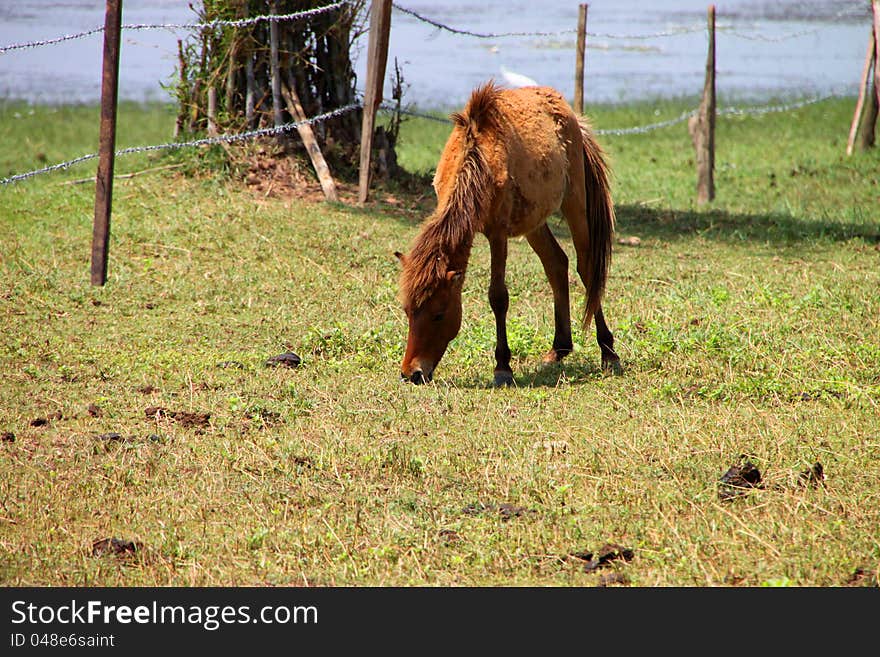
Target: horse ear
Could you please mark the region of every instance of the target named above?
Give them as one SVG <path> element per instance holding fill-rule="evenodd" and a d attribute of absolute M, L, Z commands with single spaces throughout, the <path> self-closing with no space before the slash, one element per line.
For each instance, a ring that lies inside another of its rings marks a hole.
<path fill-rule="evenodd" d="M 399 260 L 402 265 L 405 265 L 407 256 L 406 256 L 402 253 L 398 251 L 394 251 L 394 256 Z"/>

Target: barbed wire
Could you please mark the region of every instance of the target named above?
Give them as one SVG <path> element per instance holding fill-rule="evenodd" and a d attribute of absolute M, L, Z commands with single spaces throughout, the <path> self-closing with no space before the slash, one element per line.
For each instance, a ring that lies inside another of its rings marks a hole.
<path fill-rule="evenodd" d="M 731 116 L 762 115 L 771 113 L 795 110 L 836 97 L 842 97 L 840 93 L 835 92 L 794 102 L 768 106 L 752 107 L 730 107 L 716 110 L 716 116 Z M 696 115 L 699 109 L 695 108 L 684 112 L 674 118 L 642 126 L 628 128 L 606 129 L 593 129 L 594 133 L 601 136 L 607 135 L 618 136 L 637 134 L 641 134 L 668 127 L 681 123 Z M 387 104 L 381 104 L 380 109 L 385 111 L 394 112 L 448 124 L 453 124 L 450 119 L 394 106 Z"/>
<path fill-rule="evenodd" d="M 237 142 L 259 137 L 273 136 L 288 132 L 303 125 L 309 125 L 322 122 L 351 111 L 362 107 L 361 103 L 353 103 L 305 120 L 287 123 L 276 127 L 260 129 L 229 135 L 220 135 L 184 142 L 172 142 L 155 145 L 129 147 L 115 151 L 116 156 L 161 150 L 203 146 Z M 99 153 L 93 153 L 60 163 L 6 178 L 0 179 L 0 186 L 16 182 L 38 175 L 62 169 L 66 169 L 73 165 L 99 157 Z"/>
<path fill-rule="evenodd" d="M 124 30 L 166 29 L 171 30 L 212 29 L 223 27 L 241 28 L 264 22 L 278 22 L 302 19 L 330 11 L 349 4 L 351 0 L 340 0 L 322 7 L 281 15 L 261 15 L 245 19 L 231 20 L 219 19 L 207 22 L 126 24 L 122 26 Z M 530 37 L 550 37 L 576 33 L 575 28 L 549 31 L 477 32 L 450 26 L 395 3 L 391 3 L 395 9 L 437 28 L 455 34 L 479 38 Z M 697 24 L 658 32 L 642 34 L 625 34 L 587 31 L 586 36 L 596 38 L 638 40 L 676 36 L 706 30 L 705 25 Z M 104 26 L 54 38 L 11 44 L 0 47 L 0 54 L 12 51 L 55 44 L 85 37 L 104 31 Z M 807 29 L 774 37 L 747 34 L 729 26 L 718 26 L 715 30 L 740 38 L 770 42 L 779 42 L 817 32 L 822 28 Z M 840 11 L 832 16 L 832 20 L 864 14 L 866 8 L 853 6 Z"/>
<path fill-rule="evenodd" d="M 170 30 L 193 29 L 214 29 L 220 27 L 233 27 L 237 28 L 249 26 L 262 22 L 278 22 L 298 20 L 327 12 L 348 4 L 350 0 L 340 0 L 332 4 L 303 11 L 280 15 L 261 15 L 245 19 L 233 20 L 217 20 L 205 22 L 185 23 L 158 23 L 126 24 L 121 26 L 123 30 L 169 29 Z M 0 46 L 0 54 L 11 51 L 48 45 L 85 37 L 104 31 L 104 25 L 86 31 L 43 40 L 39 40 Z"/>
<path fill-rule="evenodd" d="M 731 115 L 761 115 L 774 112 L 791 111 L 834 98 L 838 98 L 843 97 L 843 94 L 838 92 L 832 92 L 827 94 L 806 99 L 790 103 L 773 106 L 768 106 L 745 108 L 730 107 L 717 110 L 716 114 L 724 116 Z"/>
<path fill-rule="evenodd" d="M 401 6 L 393 2 L 391 7 L 405 14 L 412 16 L 418 20 L 424 22 L 442 30 L 455 34 L 480 38 L 497 38 L 515 36 L 558 36 L 575 32 L 576 30 L 571 29 L 543 32 L 506 32 L 500 33 L 484 32 L 476 32 L 452 27 L 430 18 L 424 16 L 410 9 Z"/>
<path fill-rule="evenodd" d="M 592 129 L 593 133 L 600 136 L 609 135 L 618 136 L 636 134 L 642 134 L 674 125 L 686 121 L 692 116 L 696 115 L 699 110 L 696 108 L 685 112 L 675 118 L 643 126 L 629 128 L 607 129 Z"/>
<path fill-rule="evenodd" d="M 93 29 L 78 33 L 65 35 L 58 37 L 49 39 L 20 43 L 11 44 L 6 46 L 0 46 L 0 54 L 10 51 L 41 46 L 54 44 L 66 41 L 85 37 L 96 33 L 103 32 L 104 27 L 102 26 Z"/>
<path fill-rule="evenodd" d="M 836 97 L 841 97 L 839 93 L 832 93 L 795 102 L 769 106 L 739 108 L 735 107 L 716 109 L 716 116 L 751 116 L 795 110 Z M 646 133 L 654 130 L 672 126 L 685 121 L 698 113 L 699 108 L 695 108 L 672 119 L 638 127 L 619 129 L 597 129 L 593 131 L 598 135 L 610 135 L 617 136 Z"/>
<path fill-rule="evenodd" d="M 818 27 L 792 32 L 774 37 L 766 36 L 759 34 L 750 35 L 742 32 L 733 27 L 723 26 L 716 26 L 716 30 L 730 35 L 731 36 L 749 40 L 769 42 L 780 42 L 819 32 L 822 28 Z M 861 16 L 865 17 L 870 16 L 866 6 L 852 6 L 841 10 L 831 16 L 829 20 L 836 20 L 843 18 Z"/>
<path fill-rule="evenodd" d="M 397 112 L 402 114 L 448 124 L 452 124 L 452 121 L 445 117 L 423 113 L 405 108 L 399 108 L 384 102 L 378 109 L 390 112 Z"/>
<path fill-rule="evenodd" d="M 453 27 L 431 18 L 424 16 L 413 10 L 403 7 L 396 3 L 392 3 L 393 8 L 437 28 L 455 34 L 480 38 L 498 38 L 522 36 L 543 37 L 558 36 L 577 33 L 577 29 L 573 28 L 552 31 L 492 32 L 479 32 Z M 686 33 L 705 30 L 705 25 L 695 25 L 647 34 L 614 34 L 608 33 L 586 32 L 586 36 L 593 37 L 631 39 L 646 39 L 658 37 L 673 36 Z"/>
<path fill-rule="evenodd" d="M 259 137 L 273 136 L 287 132 L 302 125 L 320 123 L 353 110 L 363 108 L 362 103 L 356 102 L 302 121 L 286 123 L 280 126 L 227 135 L 220 135 L 184 142 L 172 142 L 154 145 L 131 147 L 115 151 L 116 156 L 170 149 L 175 149 L 237 142 Z M 770 113 L 795 110 L 836 97 L 842 97 L 836 92 L 791 103 L 770 106 L 750 107 L 733 107 L 718 109 L 715 116 L 731 116 L 762 115 Z M 641 134 L 672 126 L 685 121 L 697 114 L 698 108 L 686 111 L 674 118 L 642 126 L 613 129 L 593 129 L 594 134 L 601 136 L 619 136 Z M 1 179 L 0 185 L 5 185 L 23 180 L 38 175 L 68 168 L 72 166 L 98 157 L 97 152 L 39 169 Z M 452 125 L 451 119 L 382 103 L 379 109 Z"/>
<path fill-rule="evenodd" d="M 497 38 L 521 36 L 546 37 L 577 33 L 575 28 L 553 31 L 513 32 L 479 32 L 453 27 L 392 2 L 393 7 L 399 11 L 437 28 L 451 33 L 479 38 Z M 641 34 L 628 34 L 586 31 L 586 36 L 594 38 L 637 40 L 676 36 L 703 31 L 707 29 L 705 24 L 700 23 L 657 32 Z M 716 26 L 716 30 L 740 38 L 773 42 L 779 42 L 818 32 L 823 28 L 807 29 L 772 37 L 759 34 L 749 35 L 731 26 Z M 853 6 L 839 11 L 830 17 L 831 20 L 862 15 L 867 15 L 865 6 Z"/>

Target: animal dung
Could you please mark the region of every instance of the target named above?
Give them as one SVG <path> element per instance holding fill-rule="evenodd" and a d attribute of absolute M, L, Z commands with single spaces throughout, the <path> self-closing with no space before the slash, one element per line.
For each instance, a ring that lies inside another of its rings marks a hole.
<path fill-rule="evenodd" d="M 104 538 L 93 542 L 91 552 L 92 556 L 99 557 L 109 554 L 119 556 L 129 556 L 133 555 L 141 549 L 143 545 L 138 542 L 131 541 L 115 538 Z"/>
<path fill-rule="evenodd" d="M 103 441 L 108 443 L 113 443 L 134 442 L 138 441 L 138 436 L 132 435 L 124 435 L 118 432 L 107 432 L 109 433 L 97 434 L 93 437 L 99 441 Z M 152 433 L 145 436 L 144 440 L 157 443 L 165 441 L 159 434 Z"/>
<path fill-rule="evenodd" d="M 760 483 L 762 478 L 759 469 L 744 455 L 740 457 L 740 463 L 729 468 L 722 476 L 720 480 L 719 497 L 722 501 L 731 499 L 744 494 L 753 488 L 761 488 Z"/>
<path fill-rule="evenodd" d="M 266 362 L 266 366 L 274 367 L 281 366 L 292 367 L 297 367 L 301 364 L 302 360 L 300 356 L 292 352 L 287 352 L 271 357 Z"/>
<path fill-rule="evenodd" d="M 507 503 L 495 504 L 486 504 L 478 502 L 467 505 L 462 509 L 462 513 L 466 515 L 478 515 L 490 512 L 497 512 L 502 520 L 508 520 L 528 514 L 535 514 L 536 510 Z"/>
<path fill-rule="evenodd" d="M 798 479 L 800 484 L 812 486 L 814 487 L 824 483 L 825 478 L 824 469 L 821 463 L 816 462 L 808 469 L 800 473 Z"/>
<path fill-rule="evenodd" d="M 235 369 L 245 369 L 245 365 L 238 361 L 229 360 L 227 361 L 222 361 L 217 363 L 216 366 L 217 368 L 226 369 L 234 368 Z"/>
<path fill-rule="evenodd" d="M 602 546 L 595 555 L 591 555 L 584 567 L 584 572 L 591 572 L 601 567 L 608 565 L 613 561 L 621 559 L 626 562 L 632 561 L 634 554 L 633 550 L 620 545 L 608 543 Z"/>
<path fill-rule="evenodd" d="M 596 583 L 596 587 L 608 587 L 616 584 L 625 585 L 629 585 L 629 579 L 625 574 L 616 572 L 603 574 Z"/>
<path fill-rule="evenodd" d="M 58 411 L 51 414 L 46 417 L 39 417 L 34 419 L 30 421 L 30 426 L 35 427 L 40 427 L 48 425 L 52 420 L 59 420 L 63 418 L 62 412 Z"/>

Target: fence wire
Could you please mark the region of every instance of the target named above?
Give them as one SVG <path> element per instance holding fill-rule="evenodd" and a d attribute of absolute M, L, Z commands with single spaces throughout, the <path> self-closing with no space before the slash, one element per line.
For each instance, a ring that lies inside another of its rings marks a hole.
<path fill-rule="evenodd" d="M 334 3 L 309 10 L 280 15 L 262 15 L 244 19 L 186 23 L 159 23 L 127 24 L 122 26 L 122 30 L 165 29 L 174 30 L 213 29 L 221 27 L 243 28 L 263 22 L 277 22 L 297 20 L 334 10 L 348 4 L 351 0 L 340 0 Z M 549 31 L 477 32 L 448 25 L 393 2 L 394 9 L 441 30 L 460 35 L 486 39 L 495 39 L 509 37 L 552 37 L 577 33 L 575 28 Z M 624 34 L 586 31 L 586 36 L 595 38 L 638 40 L 675 36 L 704 31 L 707 27 L 702 23 L 658 32 L 642 34 Z M 89 30 L 47 39 L 0 46 L 0 54 L 12 51 L 55 44 L 85 37 L 102 32 L 105 28 L 101 26 Z M 756 34 L 747 34 L 731 26 L 716 26 L 716 31 L 740 38 L 770 42 L 779 42 L 818 32 L 821 28 L 807 29 L 773 37 Z M 838 12 L 830 17 L 834 20 L 868 15 L 865 6 L 852 6 Z"/>
<path fill-rule="evenodd" d="M 520 37 L 524 36 L 543 37 L 557 36 L 577 33 L 575 28 L 552 31 L 514 32 L 477 32 L 451 26 L 392 2 L 393 8 L 434 27 L 455 34 L 485 39 L 489 38 Z M 627 34 L 585 31 L 586 36 L 596 38 L 631 40 L 638 40 L 676 36 L 707 30 L 705 22 L 652 33 L 636 34 Z M 725 33 L 735 37 L 770 42 L 780 42 L 819 32 L 823 28 L 811 28 L 772 37 L 759 34 L 750 35 L 730 26 L 716 26 L 716 31 Z M 831 20 L 861 16 L 869 16 L 870 14 L 865 6 L 852 6 L 839 11 L 831 16 Z"/>
<path fill-rule="evenodd" d="M 255 130 L 229 135 L 220 135 L 184 142 L 172 142 L 154 145 L 130 147 L 115 151 L 116 156 L 170 149 L 174 149 L 212 145 L 242 141 L 259 137 L 270 137 L 288 132 L 303 125 L 310 125 L 322 122 L 362 107 L 361 103 L 353 103 L 302 121 L 288 123 L 275 127 Z M 38 175 L 68 168 L 73 165 L 99 157 L 99 153 L 93 153 L 60 163 L 6 178 L 0 179 L 0 185 L 5 185 L 23 180 Z"/>
<path fill-rule="evenodd" d="M 281 22 L 298 20 L 334 10 L 348 4 L 349 0 L 341 0 L 331 4 L 309 10 L 281 15 L 261 15 L 245 19 L 233 20 L 217 20 L 205 22 L 184 23 L 178 24 L 173 23 L 129 24 L 122 25 L 123 30 L 167 29 L 173 30 L 213 29 L 221 27 L 231 27 L 238 28 L 250 26 L 263 22 Z M 39 40 L 0 46 L 0 54 L 11 51 L 48 45 L 85 37 L 104 31 L 104 25 L 86 31 L 43 40 Z"/>
<path fill-rule="evenodd" d="M 305 124 L 318 123 L 362 107 L 362 103 L 354 103 L 299 122 L 292 122 L 280 126 L 229 135 L 219 135 L 186 142 L 171 142 L 163 144 L 127 148 L 116 151 L 118 155 L 228 143 L 281 134 Z M 121 27 L 127 30 L 166 29 L 178 30 L 211 29 L 222 27 L 241 28 L 268 21 L 280 22 L 297 20 L 334 10 L 348 4 L 351 0 L 341 0 L 324 6 L 299 12 L 277 15 L 263 15 L 237 20 L 217 20 L 205 22 L 154 24 L 128 24 Z M 435 27 L 456 34 L 481 38 L 496 38 L 520 36 L 555 36 L 574 33 L 574 29 L 547 31 L 484 33 L 456 28 L 427 17 L 396 3 L 391 3 L 394 9 Z M 737 108 L 723 108 L 716 111 L 716 116 L 747 116 L 794 110 L 842 95 L 837 92 L 796 102 L 772 106 Z M 675 125 L 686 121 L 699 112 L 696 108 L 687 111 L 674 118 L 642 126 L 612 129 L 594 129 L 595 134 L 616 136 L 642 134 Z M 103 25 L 90 30 L 49 39 L 0 46 L 0 55 L 10 51 L 49 45 L 85 37 L 104 31 Z M 6 185 L 38 175 L 64 169 L 98 157 L 97 152 L 46 167 L 0 179 L 0 185 Z M 587 32 L 587 36 L 626 39 L 644 39 L 677 35 L 704 30 L 705 26 L 695 25 L 649 34 L 619 34 Z M 781 41 L 817 32 L 820 28 L 803 30 L 773 37 L 746 34 L 729 27 L 719 27 L 718 30 L 736 37 L 767 41 Z M 453 123 L 447 118 L 384 104 L 379 109 L 448 124 Z M 832 15 L 833 20 L 865 14 L 865 7 L 851 6 Z"/>
<path fill-rule="evenodd" d="M 302 121 L 286 123 L 280 126 L 227 135 L 213 136 L 186 142 L 172 142 L 154 145 L 131 147 L 115 151 L 116 156 L 162 150 L 230 143 L 261 137 L 269 137 L 288 132 L 302 125 L 319 123 L 363 107 L 359 101 Z M 779 112 L 792 111 L 836 97 L 843 97 L 838 92 L 778 105 L 753 107 L 733 107 L 718 109 L 715 116 L 753 116 Z M 697 114 L 699 107 L 684 112 L 674 118 L 646 125 L 627 128 L 607 129 L 593 129 L 594 134 L 601 136 L 620 136 L 642 134 L 679 124 Z M 30 178 L 38 175 L 68 168 L 72 166 L 98 157 L 99 153 L 92 153 L 70 160 L 27 172 L 0 179 L 0 185 L 6 185 Z M 451 125 L 452 121 L 448 118 L 420 112 L 384 103 L 378 109 L 391 113 L 397 112 L 401 114 Z"/>
<path fill-rule="evenodd" d="M 734 37 L 750 40 L 769 42 L 780 42 L 816 33 L 821 31 L 821 27 L 805 29 L 784 34 L 773 37 L 759 34 L 747 34 L 733 27 L 727 26 L 720 27 L 716 25 L 716 30 Z M 843 18 L 870 17 L 870 13 L 869 8 L 863 4 L 858 6 L 852 6 L 841 10 L 837 12 L 830 17 L 831 20 L 839 20 Z"/>
<path fill-rule="evenodd" d="M 495 39 L 499 38 L 528 36 L 533 37 L 548 37 L 574 34 L 578 31 L 574 28 L 551 31 L 495 32 L 477 32 L 450 26 L 439 21 L 425 16 L 405 7 L 392 2 L 392 7 L 400 12 L 411 16 L 438 29 L 447 31 L 454 34 L 484 39 L 489 38 Z M 586 32 L 586 36 L 592 37 L 628 39 L 646 39 L 671 36 L 705 30 L 705 25 L 693 25 L 665 31 L 646 34 L 619 34 Z"/>
<path fill-rule="evenodd" d="M 769 106 L 749 107 L 730 107 L 716 110 L 716 116 L 753 116 L 779 112 L 792 111 L 833 98 L 842 97 L 841 93 L 832 93 L 789 103 Z M 594 134 L 618 136 L 638 134 L 642 134 L 682 123 L 698 113 L 699 107 L 684 112 L 674 118 L 646 125 L 627 128 L 607 129 L 593 129 Z M 380 109 L 387 112 L 397 112 L 406 115 L 448 124 L 453 124 L 450 119 L 394 106 L 387 104 L 381 104 Z"/>

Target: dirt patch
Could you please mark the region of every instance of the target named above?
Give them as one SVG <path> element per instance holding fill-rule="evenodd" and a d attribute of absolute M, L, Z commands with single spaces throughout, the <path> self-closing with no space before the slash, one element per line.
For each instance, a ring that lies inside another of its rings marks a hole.
<path fill-rule="evenodd" d="M 282 149 L 265 144 L 260 144 L 255 147 L 230 148 L 231 164 L 240 174 L 243 183 L 252 194 L 259 198 L 295 198 L 317 203 L 326 202 L 326 198 L 312 166 L 304 153 L 289 155 Z M 436 203 L 432 185 L 432 176 L 427 174 L 413 174 L 398 168 L 394 175 L 371 175 L 370 200 L 407 213 L 421 215 L 432 210 Z M 358 205 L 359 186 L 358 171 L 334 158 L 327 158 L 339 202 L 349 206 Z"/>
<path fill-rule="evenodd" d="M 175 411 L 160 407 L 152 406 L 145 409 L 144 414 L 149 418 L 160 419 L 164 417 L 173 419 L 185 428 L 198 427 L 205 427 L 209 425 L 210 417 L 210 413 L 204 412 Z"/>
<path fill-rule="evenodd" d="M 301 158 L 286 155 L 283 151 L 273 150 L 262 146 L 249 152 L 242 151 L 236 158 L 236 163 L 244 172 L 244 182 L 253 194 L 267 198 L 294 197 L 316 202 L 326 200 L 321 186 L 314 173 Z M 340 180 L 334 175 L 334 181 L 339 199 L 343 203 L 352 204 L 357 202 L 358 185 Z"/>
<path fill-rule="evenodd" d="M 5 431 L 0 434 L 0 442 L 9 443 L 15 442 L 15 434 L 10 431 Z"/>
<path fill-rule="evenodd" d="M 137 392 L 144 394 L 151 394 L 155 392 L 158 392 L 158 388 L 157 388 L 151 384 L 146 384 L 137 388 Z"/>
<path fill-rule="evenodd" d="M 101 417 L 103 413 L 101 408 L 93 403 L 88 405 L 87 410 L 88 415 L 92 417 Z"/>

